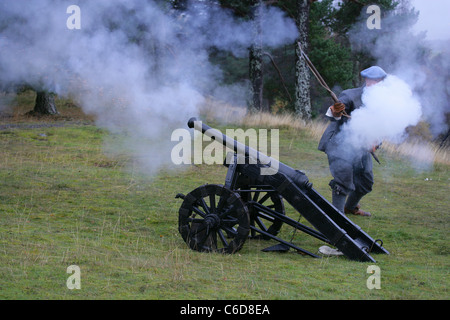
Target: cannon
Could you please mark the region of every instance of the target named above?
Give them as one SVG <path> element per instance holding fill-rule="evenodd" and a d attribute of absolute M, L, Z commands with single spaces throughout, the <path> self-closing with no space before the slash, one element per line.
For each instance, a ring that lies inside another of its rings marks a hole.
<path fill-rule="evenodd" d="M 263 249 L 263 251 L 293 251 L 316 258 L 322 257 L 278 236 L 281 228 L 285 224 L 335 247 L 350 260 L 365 262 L 376 262 L 371 253 L 389 254 L 380 239 L 373 239 L 316 191 L 306 175 L 302 171 L 293 169 L 285 164 L 229 137 L 194 118 L 188 120 L 188 127 L 199 131 L 234 151 L 227 154 L 224 164 L 228 168 L 224 185 L 204 184 L 185 195 L 180 193 L 175 196 L 183 200 L 178 212 L 178 230 L 186 244 L 193 250 L 207 252 L 235 253 L 240 250 L 248 238 L 255 238 L 277 241 L 276 245 Z M 296 220 L 286 215 L 284 201 L 289 204 L 312 225 L 310 227 L 300 222 L 300 218 Z"/>

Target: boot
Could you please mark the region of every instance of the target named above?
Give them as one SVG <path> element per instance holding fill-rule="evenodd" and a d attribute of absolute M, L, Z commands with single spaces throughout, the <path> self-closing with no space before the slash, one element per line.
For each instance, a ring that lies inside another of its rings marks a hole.
<path fill-rule="evenodd" d="M 348 197 L 348 198 L 345 205 L 344 213 L 347 214 L 351 214 L 365 216 L 371 216 L 371 212 L 366 212 L 360 209 L 359 201 L 362 199 L 363 195 L 359 194 L 355 192 L 352 192 Z"/>
<path fill-rule="evenodd" d="M 363 216 L 367 216 L 370 217 L 372 213 L 361 210 L 359 206 L 355 207 L 357 208 L 352 209 L 352 210 L 345 207 L 344 211 L 346 215 L 347 214 L 351 214 Z"/>

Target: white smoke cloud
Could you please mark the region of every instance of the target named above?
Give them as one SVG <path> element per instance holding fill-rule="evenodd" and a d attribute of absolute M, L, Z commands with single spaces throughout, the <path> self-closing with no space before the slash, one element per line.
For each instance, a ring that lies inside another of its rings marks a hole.
<path fill-rule="evenodd" d="M 408 84 L 396 76 L 388 75 L 384 80 L 374 85 L 364 88 L 362 96 L 363 107 L 353 111 L 351 115 L 351 120 L 345 123 L 340 134 L 345 135 L 345 141 L 348 141 L 355 148 L 368 150 L 372 147 L 386 140 L 396 143 L 400 142 L 404 139 L 405 130 L 408 126 L 415 125 L 420 121 L 422 115 L 421 104 L 413 94 Z"/>
<path fill-rule="evenodd" d="M 85 112 L 96 115 L 97 124 L 126 138 L 124 145 L 145 162 L 145 166 L 151 171 L 157 170 L 161 165 L 170 163 L 170 134 L 175 128 L 186 127 L 187 119 L 197 115 L 197 108 L 207 94 L 221 92 L 221 99 L 226 99 L 226 86 L 219 90 L 222 71 L 208 61 L 208 50 L 212 47 L 242 55 L 246 54 L 252 40 L 252 22 L 235 19 L 231 13 L 216 6 L 205 6 L 188 9 L 184 16 L 173 10 L 164 10 L 153 0 L 98 0 L 94 1 L 18 0 L 2 0 L 0 4 L 0 87 L 25 83 L 65 96 L 69 95 L 77 101 Z M 277 9 L 269 8 L 264 10 L 263 36 L 265 46 L 276 46 L 292 42 L 298 37 L 294 22 Z M 68 30 L 66 23 L 70 15 L 65 11 L 69 5 L 79 5 L 81 12 L 81 29 Z M 234 100 L 237 91 L 233 90 Z"/>

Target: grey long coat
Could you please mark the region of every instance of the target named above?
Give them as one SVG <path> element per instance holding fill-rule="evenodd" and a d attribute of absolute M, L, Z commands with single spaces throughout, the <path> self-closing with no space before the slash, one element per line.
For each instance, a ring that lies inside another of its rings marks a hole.
<path fill-rule="evenodd" d="M 350 120 L 344 116 L 337 120 L 330 116 L 330 122 L 319 142 L 318 149 L 327 154 L 331 173 L 334 179 L 330 183 L 333 189 L 337 184 L 339 189 L 346 194 L 355 191 L 361 195 L 369 193 L 372 189 L 373 184 L 372 159 L 368 151 L 357 150 L 343 140 L 343 137 L 338 134 L 343 124 Z M 351 115 L 352 111 L 361 107 L 362 103 L 361 98 L 364 87 L 345 90 L 339 95 L 338 99 L 345 104 L 345 110 L 348 115 Z"/>

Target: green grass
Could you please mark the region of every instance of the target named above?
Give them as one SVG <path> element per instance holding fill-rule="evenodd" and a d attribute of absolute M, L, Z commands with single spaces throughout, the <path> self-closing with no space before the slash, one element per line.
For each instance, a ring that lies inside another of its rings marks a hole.
<path fill-rule="evenodd" d="M 164 170 L 154 177 L 143 175 L 129 155 L 106 156 L 103 146 L 108 133 L 92 125 L 71 124 L 61 127 L 0 130 L 0 299 L 448 299 L 449 248 L 448 243 L 449 165 L 437 165 L 426 171 L 416 171 L 410 163 L 381 151 L 382 165 L 374 164 L 376 184 L 373 192 L 363 199 L 362 205 L 373 213 L 373 217 L 350 217 L 374 238 L 381 238 L 390 255 L 374 255 L 381 270 L 381 290 L 369 290 L 366 285 L 368 264 L 351 261 L 343 257 L 317 259 L 292 253 L 263 253 L 262 249 L 274 243 L 248 239 L 241 251 L 233 255 L 199 253 L 188 249 L 177 230 L 180 200 L 174 198 L 177 193 L 187 193 L 205 183 L 224 183 L 226 168 L 222 166 L 194 165 L 175 171 Z M 329 198 L 329 173 L 325 155 L 317 150 L 317 141 L 305 132 L 288 129 L 280 129 L 280 160 L 305 172 L 320 193 Z M 81 290 L 70 290 L 66 287 L 67 267 L 74 264 L 81 268 Z M 314 253 L 323 243 L 297 231 L 293 241 Z M 281 231 L 284 238 L 290 240 L 294 231 L 285 225 Z M 286 203 L 288 214 L 296 219 L 300 216 Z"/>

